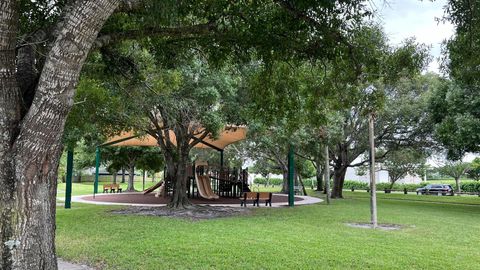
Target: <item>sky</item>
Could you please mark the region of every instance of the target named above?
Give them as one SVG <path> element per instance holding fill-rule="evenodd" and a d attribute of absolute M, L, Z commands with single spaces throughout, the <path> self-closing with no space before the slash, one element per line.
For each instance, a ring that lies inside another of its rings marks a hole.
<path fill-rule="evenodd" d="M 452 36 L 454 32 L 453 26 L 448 22 L 437 22 L 435 19 L 443 16 L 444 12 L 443 8 L 447 0 L 437 0 L 433 2 L 429 0 L 372 0 L 373 8 L 377 10 L 377 14 L 374 19 L 382 23 L 392 45 L 398 45 L 407 38 L 414 37 L 421 43 L 431 46 L 430 53 L 433 58 L 427 70 L 433 72 L 440 73 L 438 59 L 441 54 L 441 43 Z M 439 156 L 428 161 L 430 164 L 436 166 L 440 166 L 443 160 Z M 469 162 L 478 155 L 468 154 L 464 157 L 463 161 Z"/>
<path fill-rule="evenodd" d="M 454 31 L 453 26 L 448 22 L 437 22 L 434 18 L 440 18 L 444 15 L 443 7 L 446 3 L 446 0 L 437 0 L 433 2 L 429 0 L 375 0 L 370 3 L 378 13 L 374 19 L 382 23 L 392 45 L 397 45 L 407 38 L 415 37 L 418 42 L 431 46 L 430 52 L 433 58 L 427 70 L 439 73 L 439 63 L 438 59 L 441 54 L 441 42 L 453 35 Z"/>

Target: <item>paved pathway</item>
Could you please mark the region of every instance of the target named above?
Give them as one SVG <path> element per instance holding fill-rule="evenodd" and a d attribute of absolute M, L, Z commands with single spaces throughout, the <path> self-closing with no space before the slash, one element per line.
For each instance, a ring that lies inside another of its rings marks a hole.
<path fill-rule="evenodd" d="M 63 259 L 58 259 L 58 269 L 61 270 L 95 270 L 85 265 L 83 265 L 74 264 L 61 260 Z"/>
<path fill-rule="evenodd" d="M 72 196 L 72 202 L 76 202 L 92 204 L 103 205 L 116 205 L 139 206 L 144 206 L 157 207 L 166 206 L 166 203 L 151 203 L 147 204 L 143 203 L 119 202 L 111 202 L 107 200 L 102 201 L 102 198 L 127 196 L 131 195 L 135 195 L 142 196 L 141 193 L 131 193 L 125 192 L 120 194 L 116 193 L 104 193 L 96 195 L 97 200 L 92 200 L 90 195 L 86 195 Z M 305 205 L 319 203 L 324 201 L 316 197 L 306 196 L 302 196 L 296 195 L 295 197 L 302 200 L 295 201 L 295 205 Z M 238 199 L 235 199 L 235 203 L 220 203 L 216 204 L 212 203 L 195 203 L 198 205 L 223 206 L 237 207 L 241 207 Z M 288 206 L 288 201 L 286 198 L 283 202 L 273 202 L 271 207 L 281 207 Z M 274 194 L 274 196 L 285 197 L 289 196 L 285 194 Z M 58 198 L 59 200 L 63 200 L 63 198 Z M 151 198 L 156 199 L 152 195 Z"/>

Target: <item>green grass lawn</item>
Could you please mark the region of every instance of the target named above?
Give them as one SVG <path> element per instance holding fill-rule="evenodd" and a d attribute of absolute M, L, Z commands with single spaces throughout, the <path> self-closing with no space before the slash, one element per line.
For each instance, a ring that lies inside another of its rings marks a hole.
<path fill-rule="evenodd" d="M 93 182 L 84 182 L 80 183 L 72 183 L 72 196 L 81 195 L 87 195 L 93 193 Z M 57 197 L 65 198 L 66 183 L 59 183 L 57 186 Z M 137 177 L 134 183 L 135 190 L 142 191 L 142 184 L 141 178 Z M 100 181 L 98 186 L 98 190 L 101 194 L 103 191 L 103 184 L 111 184 L 111 181 Z M 145 183 L 145 188 L 150 187 L 157 182 L 152 182 L 148 178 Z M 127 183 L 121 183 L 117 182 L 125 191 L 127 187 Z"/>
<path fill-rule="evenodd" d="M 480 197 L 445 197 L 392 194 L 378 194 L 379 222 L 384 223 L 393 223 L 405 226 L 401 231 L 387 231 L 353 228 L 345 226 L 345 222 L 369 222 L 369 194 L 364 192 L 345 192 L 346 199 L 333 201 L 332 205 L 321 204 L 291 208 L 257 208 L 252 215 L 248 216 L 199 221 L 190 221 L 161 217 L 119 216 L 108 212 L 119 207 L 97 206 L 75 203 L 71 210 L 57 209 L 57 250 L 60 257 L 68 260 L 86 263 L 104 269 L 345 269 L 478 269 L 480 261 Z"/>

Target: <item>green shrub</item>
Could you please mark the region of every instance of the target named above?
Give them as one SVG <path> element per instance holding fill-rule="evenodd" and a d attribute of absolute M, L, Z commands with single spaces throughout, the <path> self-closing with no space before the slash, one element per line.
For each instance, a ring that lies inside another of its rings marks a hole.
<path fill-rule="evenodd" d="M 480 182 L 476 181 L 478 182 L 470 182 L 462 183 L 460 184 L 461 188 L 462 191 L 467 192 L 480 192 Z"/>
<path fill-rule="evenodd" d="M 344 183 L 344 189 L 349 189 L 349 190 L 353 187 L 358 190 L 365 190 L 369 187 L 369 183 L 356 181 L 348 180 L 347 179 Z M 423 182 L 419 184 L 399 184 L 395 183 L 392 188 L 394 190 L 402 190 L 406 189 L 411 192 L 416 191 L 416 189 L 424 186 L 428 184 Z M 390 189 L 390 183 L 377 183 L 376 185 L 376 189 L 380 191 L 387 189 Z"/>
<path fill-rule="evenodd" d="M 343 188 L 346 189 L 352 189 L 352 186 L 355 189 L 360 189 L 365 190 L 369 187 L 369 183 L 354 181 L 350 180 L 346 180 L 345 179 Z"/>
<path fill-rule="evenodd" d="M 390 189 L 391 184 L 389 183 L 377 183 L 376 186 L 377 190 L 378 190 L 382 191 L 380 190 Z M 394 191 L 397 187 L 398 189 L 398 185 L 394 185 L 391 189 L 394 189 Z"/>
<path fill-rule="evenodd" d="M 269 178 L 268 180 L 268 184 L 271 185 L 279 185 L 283 184 L 283 179 L 281 178 Z M 254 184 L 265 185 L 267 184 L 267 178 L 259 177 L 261 178 L 255 178 L 254 180 Z"/>

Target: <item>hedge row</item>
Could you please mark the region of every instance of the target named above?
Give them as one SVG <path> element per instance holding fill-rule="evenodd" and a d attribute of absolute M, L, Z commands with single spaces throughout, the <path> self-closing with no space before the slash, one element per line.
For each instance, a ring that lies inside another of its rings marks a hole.
<path fill-rule="evenodd" d="M 394 190 L 404 190 L 406 187 L 407 191 L 413 192 L 411 191 L 416 191 L 416 189 L 424 186 L 428 184 L 429 183 L 421 182 L 423 183 L 415 184 L 394 184 L 392 188 Z M 355 189 L 365 190 L 369 187 L 369 183 L 364 182 L 352 181 L 346 180 L 344 183 L 344 189 L 352 189 L 352 187 Z M 381 190 L 390 189 L 390 183 L 377 183 L 376 186 L 377 190 Z"/>
<path fill-rule="evenodd" d="M 268 184 L 271 185 L 282 185 L 283 183 L 283 179 L 281 178 L 269 178 L 267 181 L 267 178 L 255 178 L 254 181 L 255 184 L 264 185 Z"/>
<path fill-rule="evenodd" d="M 369 187 L 369 183 L 349 180 L 345 180 L 343 189 L 346 189 L 365 190 Z M 432 183 L 426 182 L 422 182 L 418 184 L 394 184 L 392 188 L 394 190 L 404 190 L 405 188 L 410 192 L 414 192 L 418 188 L 422 187 Z M 475 182 L 471 182 L 461 183 L 461 190 L 464 192 L 480 192 L 480 181 Z M 280 185 L 284 182 L 282 178 L 270 178 L 268 183 L 271 185 Z M 377 190 L 381 190 L 390 189 L 390 183 L 377 183 L 376 186 Z M 267 178 L 255 178 L 253 183 L 263 185 L 267 184 Z M 304 182 L 305 186 L 310 186 L 313 180 L 314 187 L 316 187 L 316 179 L 305 179 Z M 455 189 L 455 185 L 451 186 Z M 331 186 L 333 184 L 331 180 Z"/>
<path fill-rule="evenodd" d="M 480 192 L 480 181 L 475 181 L 477 182 L 472 182 L 462 183 L 460 184 L 462 192 Z"/>

